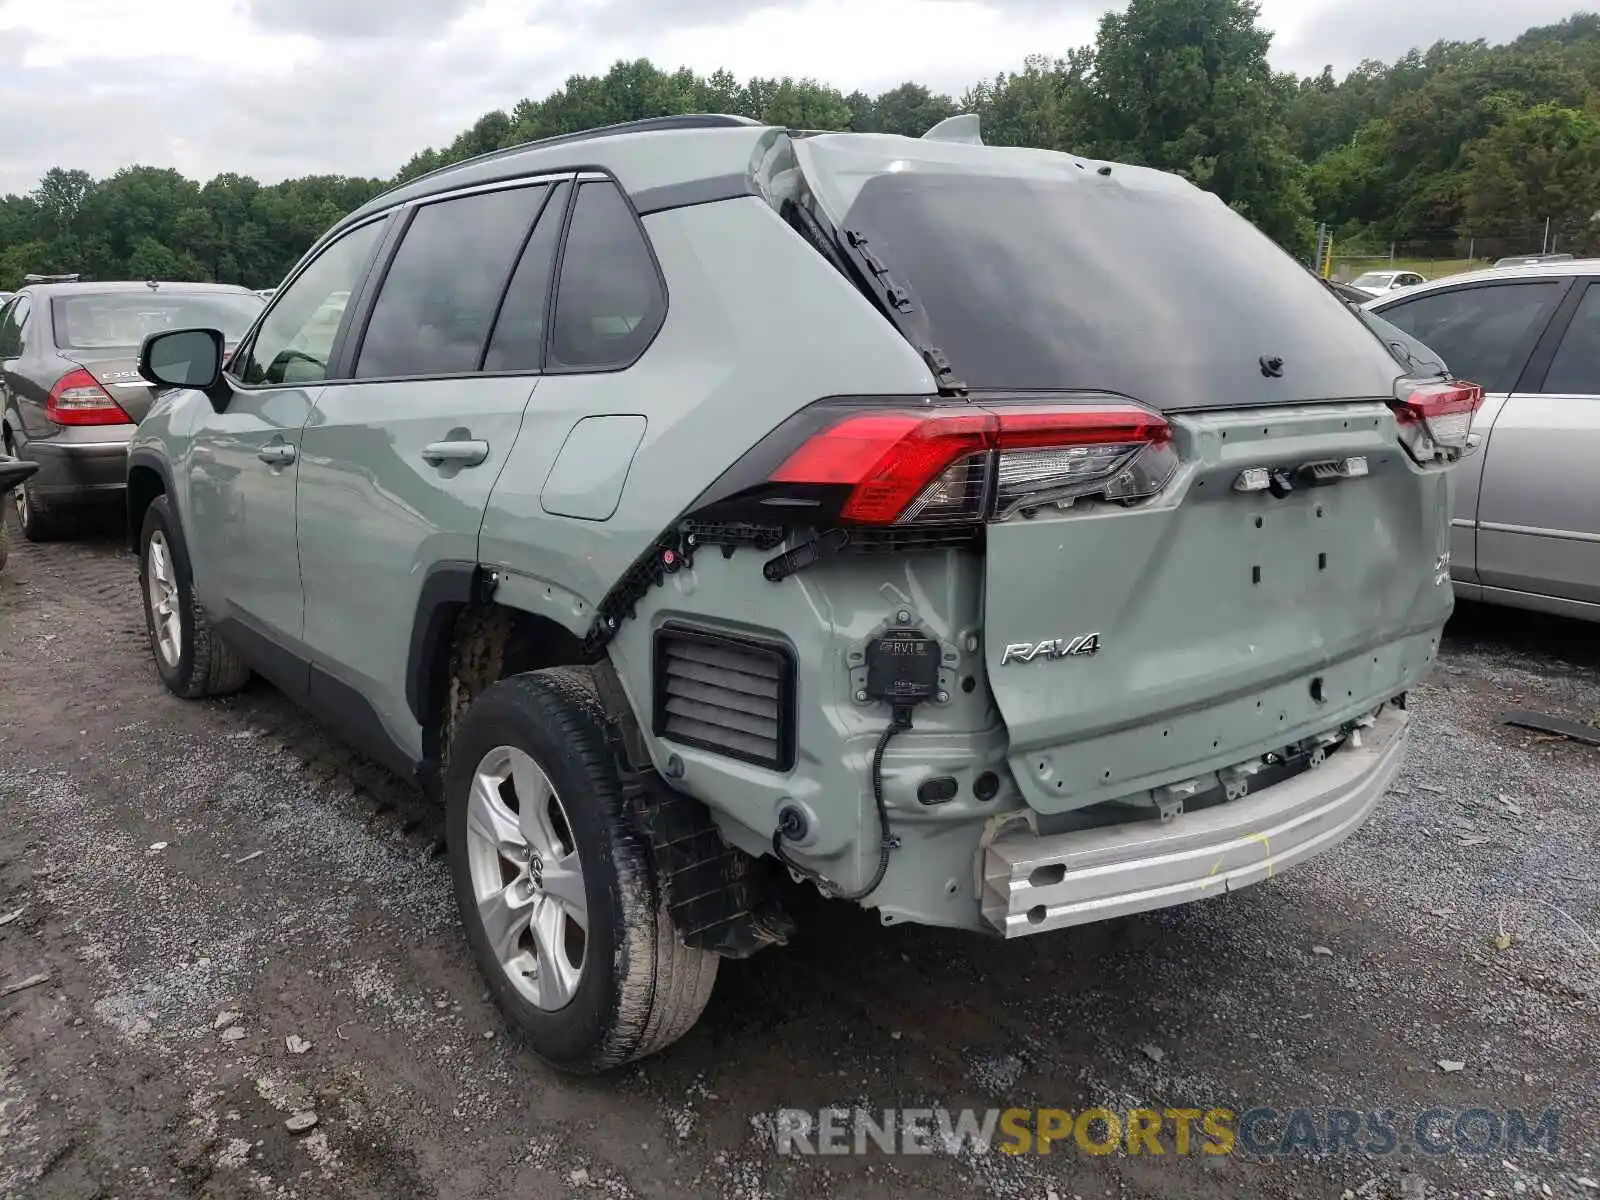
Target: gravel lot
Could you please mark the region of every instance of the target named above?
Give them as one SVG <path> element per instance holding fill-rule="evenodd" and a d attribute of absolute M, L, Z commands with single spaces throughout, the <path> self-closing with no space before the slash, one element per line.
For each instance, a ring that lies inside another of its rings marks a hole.
<path fill-rule="evenodd" d="M 805 906 L 800 944 L 726 967 L 700 1027 L 669 1053 L 608 1079 L 574 1082 L 554 1076 L 516 1046 L 483 993 L 457 929 L 434 817 L 402 783 L 348 752 L 263 683 L 228 701 L 185 705 L 165 693 L 147 659 L 134 565 L 111 530 L 70 544 L 15 548 L 0 591 L 0 989 L 43 972 L 50 978 L 0 1000 L 0 1196 L 537 1197 L 1163 1197 L 1600 1196 L 1600 751 L 1497 725 L 1497 713 L 1515 704 L 1582 720 L 1600 719 L 1600 644 L 1594 630 L 1545 618 L 1480 611 L 1459 613 L 1432 683 L 1414 695 L 1415 735 L 1407 771 L 1366 829 L 1335 852 L 1259 887 L 1187 907 L 1009 945 L 916 928 L 881 929 L 863 913 L 818 902 Z M 768 1130 L 779 1107 L 1229 1106 L 1562 1110 L 1557 1155 L 1224 1158 L 1056 1154 L 801 1159 L 776 1155 Z M 319 1123 L 296 1135 L 284 1121 L 310 1109 Z"/>

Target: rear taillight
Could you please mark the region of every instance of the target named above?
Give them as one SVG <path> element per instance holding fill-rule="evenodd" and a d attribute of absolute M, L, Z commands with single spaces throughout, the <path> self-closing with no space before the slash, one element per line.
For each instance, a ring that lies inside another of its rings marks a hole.
<path fill-rule="evenodd" d="M 824 506 L 822 492 L 839 492 L 836 520 L 857 525 L 933 525 L 1003 519 L 1021 509 L 1093 498 L 1125 502 L 1151 497 L 1163 488 L 1179 465 L 1170 427 L 1161 416 L 1126 401 L 1110 400 L 1049 405 L 969 405 L 924 409 L 845 409 L 837 420 L 812 433 L 770 473 L 769 485 L 799 487 L 812 506 Z M 769 490 L 760 502 L 771 510 L 791 502 Z"/>
<path fill-rule="evenodd" d="M 59 425 L 80 426 L 131 424 L 133 420 L 86 369 L 78 368 L 63 376 L 49 392 L 46 403 L 46 418 Z"/>
<path fill-rule="evenodd" d="M 1392 403 L 1401 441 L 1413 459 L 1421 465 L 1456 461 L 1467 446 L 1473 416 L 1483 402 L 1483 390 L 1476 384 L 1453 381 L 1419 381 L 1404 379 L 1397 385 L 1396 398 Z"/>

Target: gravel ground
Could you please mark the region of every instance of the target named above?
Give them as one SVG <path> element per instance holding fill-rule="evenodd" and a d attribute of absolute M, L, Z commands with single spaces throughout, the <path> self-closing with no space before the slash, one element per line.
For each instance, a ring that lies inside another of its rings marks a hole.
<path fill-rule="evenodd" d="M 1415 736 L 1407 770 L 1367 827 L 1339 849 L 1261 886 L 1182 908 L 1011 944 L 917 928 L 881 929 L 864 914 L 818 901 L 805 906 L 799 944 L 726 966 L 703 1023 L 672 1051 L 609 1079 L 573 1082 L 553 1075 L 517 1047 L 483 993 L 458 933 L 434 814 L 394 778 L 342 748 L 265 684 L 224 702 L 184 704 L 165 693 L 148 662 L 133 566 L 111 531 L 70 544 L 16 548 L 0 591 L 0 985 L 49 978 L 0 1000 L 0 1196 L 231 1196 L 798 1197 L 1321 1197 L 1600 1196 L 1600 750 L 1497 725 L 1496 714 L 1514 704 L 1584 720 L 1600 718 L 1600 642 L 1591 628 L 1525 615 L 1464 610 L 1453 625 L 1433 681 L 1414 695 Z M 934 1106 L 1289 1108 L 1562 1110 L 1558 1153 L 1364 1157 L 1301 1153 L 1285 1158 L 1056 1154 L 814 1158 L 778 1156 L 770 1134 L 777 1109 Z M 291 1133 L 286 1120 L 314 1111 L 311 1130 Z"/>

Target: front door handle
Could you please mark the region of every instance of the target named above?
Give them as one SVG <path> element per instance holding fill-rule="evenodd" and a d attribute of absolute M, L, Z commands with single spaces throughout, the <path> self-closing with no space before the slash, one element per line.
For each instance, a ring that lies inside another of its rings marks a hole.
<path fill-rule="evenodd" d="M 489 443 L 479 440 L 448 440 L 431 443 L 422 449 L 422 458 L 432 466 L 456 465 L 466 467 L 481 465 L 487 458 L 489 453 Z"/>
<path fill-rule="evenodd" d="M 258 457 L 261 461 L 270 465 L 280 466 L 292 463 L 296 457 L 296 449 L 292 444 L 277 442 L 262 447 L 258 452 Z"/>

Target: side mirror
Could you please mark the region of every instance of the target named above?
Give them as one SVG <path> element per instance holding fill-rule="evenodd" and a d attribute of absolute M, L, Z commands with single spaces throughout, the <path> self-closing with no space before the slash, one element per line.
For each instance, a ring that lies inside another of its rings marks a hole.
<path fill-rule="evenodd" d="M 208 393 L 216 403 L 215 393 L 221 383 L 225 343 L 223 334 L 214 328 L 165 331 L 147 336 L 141 346 L 137 368 L 141 377 L 158 387 L 195 389 Z"/>

